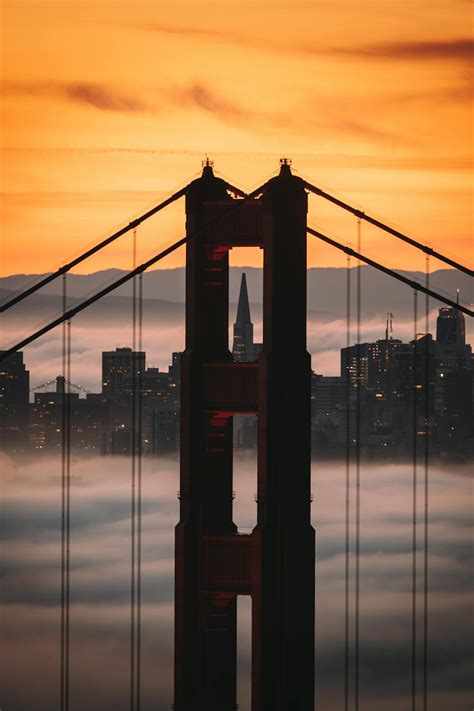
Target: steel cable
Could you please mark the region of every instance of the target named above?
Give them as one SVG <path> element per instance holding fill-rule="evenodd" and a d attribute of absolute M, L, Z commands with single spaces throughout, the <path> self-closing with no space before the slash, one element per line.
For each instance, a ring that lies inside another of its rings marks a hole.
<path fill-rule="evenodd" d="M 356 208 L 315 186 L 305 181 L 305 186 L 308 190 L 356 216 L 359 220 L 362 219 L 382 230 L 424 252 L 425 254 L 433 256 L 443 262 L 467 274 L 472 277 L 474 274 L 473 270 L 424 244 L 396 230 Z"/>
<path fill-rule="evenodd" d="M 4 360 L 14 353 L 28 345 L 83 310 L 129 281 L 137 275 L 142 273 L 185 244 L 191 239 L 202 233 L 204 229 L 219 222 L 250 201 L 265 192 L 267 185 L 264 184 L 249 194 L 244 199 L 236 201 L 228 210 L 211 219 L 200 229 L 182 238 L 138 266 L 132 271 L 126 274 L 75 306 L 63 314 L 17 343 L 13 346 L 0 352 L 0 361 Z"/>
<path fill-rule="evenodd" d="M 142 370 L 140 366 L 138 373 L 137 441 L 137 545 L 136 578 L 137 582 L 136 599 L 137 606 L 136 631 L 136 711 L 140 711 L 141 705 L 141 609 L 142 583 L 142 478 L 143 430 Z M 137 316 L 138 334 L 138 352 L 142 352 L 143 306 L 143 276 L 141 273 L 138 278 L 138 312 Z"/>
<path fill-rule="evenodd" d="M 70 394 L 66 389 L 66 383 L 70 383 L 71 367 L 71 320 L 63 322 L 62 345 L 62 366 L 63 374 L 59 393 L 61 406 L 61 596 L 60 633 L 60 711 L 69 711 L 69 675 L 70 629 L 70 502 L 71 428 Z M 67 306 L 67 290 L 66 275 L 63 276 L 62 297 L 63 311 L 66 312 Z"/>
<path fill-rule="evenodd" d="M 423 711 L 427 711 L 428 699 L 428 546 L 429 542 L 428 538 L 429 534 L 428 506 L 429 486 L 429 414 L 430 400 L 429 396 L 430 376 L 429 368 L 430 352 L 430 340 L 428 336 L 429 328 L 429 296 L 427 292 L 425 299 L 425 343 L 424 384 L 425 390 L 424 407 L 425 411 L 424 444 L 424 579 L 423 602 Z M 426 259 L 426 288 L 429 289 L 430 267 L 428 256 Z"/>
<path fill-rule="evenodd" d="M 65 629 L 64 694 L 65 700 L 64 711 L 69 711 L 70 679 L 70 520 L 71 498 L 71 405 L 70 390 L 66 391 L 66 383 L 64 383 L 64 391 L 63 398 L 66 404 L 66 475 L 65 516 L 65 614 Z M 66 381 L 71 382 L 71 320 L 69 319 L 66 324 Z"/>
<path fill-rule="evenodd" d="M 135 228 L 140 224 L 159 212 L 173 202 L 184 196 L 189 188 L 188 184 L 161 203 L 148 211 L 94 246 L 54 272 L 48 275 L 38 282 L 25 290 L 0 306 L 0 313 L 2 313 L 56 279 L 63 274 L 63 276 L 73 268 L 110 244 L 131 230 Z"/>
<path fill-rule="evenodd" d="M 417 676 L 417 416 L 417 401 L 418 385 L 417 370 L 418 372 L 417 343 L 418 305 L 418 293 L 415 289 L 414 294 L 413 312 L 414 330 L 413 352 L 412 413 L 413 424 L 412 431 L 413 438 L 412 451 L 412 609 L 411 632 L 411 699 L 412 711 L 416 710 Z"/>
<path fill-rule="evenodd" d="M 349 524 L 350 526 L 350 471 L 351 449 L 351 434 L 350 430 L 351 422 L 350 413 L 351 397 L 350 362 L 349 357 L 351 322 L 351 287 L 350 256 L 347 257 L 346 292 L 346 347 L 347 351 L 346 374 L 346 458 L 345 481 L 345 639 L 344 684 L 344 703 L 345 711 L 349 710 L 349 589 L 350 536 Z"/>
<path fill-rule="evenodd" d="M 132 352 L 131 357 L 132 379 L 131 418 L 131 436 L 130 441 L 131 455 L 131 560 L 130 583 L 131 587 L 130 596 L 130 711 L 135 711 L 136 660 L 135 656 L 136 646 L 136 630 L 135 626 L 136 610 L 136 521 L 136 403 L 137 397 L 136 388 L 137 384 L 136 371 L 138 362 L 136 348 L 137 297 L 136 276 L 132 280 Z M 136 267 L 136 230 L 134 228 L 132 249 L 133 271 Z"/>
<path fill-rule="evenodd" d="M 356 348 L 356 374 L 357 380 L 356 401 L 356 483 L 355 522 L 356 526 L 355 535 L 355 653 L 354 666 L 355 686 L 354 690 L 355 702 L 355 711 L 359 711 L 360 693 L 360 463 L 361 451 L 360 447 L 361 431 L 361 381 L 362 377 L 361 366 L 361 269 L 360 260 L 358 260 L 357 267 L 356 294 L 357 343 Z M 357 218 L 357 247 L 359 255 L 361 251 L 361 220 Z"/>
<path fill-rule="evenodd" d="M 62 325 L 62 376 L 61 409 L 61 608 L 60 631 L 60 707 L 61 711 L 65 711 L 65 601 L 66 579 L 65 575 L 66 567 L 66 449 L 67 445 L 66 438 L 66 403 L 65 392 L 66 370 L 67 332 L 66 320 Z M 62 287 L 62 300 L 63 314 L 67 309 L 67 277 L 63 274 Z"/>

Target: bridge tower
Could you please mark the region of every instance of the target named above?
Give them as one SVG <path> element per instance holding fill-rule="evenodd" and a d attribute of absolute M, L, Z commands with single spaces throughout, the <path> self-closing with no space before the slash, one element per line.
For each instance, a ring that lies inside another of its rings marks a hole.
<path fill-rule="evenodd" d="M 192 184 L 186 199 L 187 234 L 186 279 L 186 348 L 182 358 L 180 517 L 176 532 L 175 633 L 175 711 L 236 711 L 236 595 L 252 595 L 252 711 L 314 711 L 314 531 L 310 522 L 310 357 L 306 350 L 306 231 L 307 199 L 302 180 L 292 175 L 288 161 L 282 161 L 280 174 L 268 182 L 261 197 L 240 205 L 229 195 L 225 182 L 216 178 L 208 161 L 201 177 Z M 228 345 L 229 249 L 241 246 L 257 246 L 264 249 L 264 346 L 257 363 L 233 362 Z M 257 413 L 258 421 L 257 525 L 250 535 L 239 534 L 232 518 L 233 493 L 232 466 L 233 451 L 232 418 L 237 413 Z"/>

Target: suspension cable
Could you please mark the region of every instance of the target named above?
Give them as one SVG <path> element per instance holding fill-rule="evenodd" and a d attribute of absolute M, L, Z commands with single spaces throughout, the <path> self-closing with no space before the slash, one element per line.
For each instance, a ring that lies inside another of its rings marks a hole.
<path fill-rule="evenodd" d="M 131 498 L 130 502 L 131 508 L 131 560 L 130 583 L 131 587 L 130 594 L 130 711 L 135 711 L 135 685 L 136 679 L 135 656 L 136 647 L 135 632 L 135 625 L 136 607 L 135 603 L 136 587 L 136 371 L 137 365 L 136 340 L 137 294 L 136 285 L 137 275 L 132 278 L 132 353 L 131 357 L 132 381 L 131 424 Z M 136 227 L 133 231 L 132 254 L 132 272 L 136 267 Z"/>
<path fill-rule="evenodd" d="M 138 379 L 137 436 L 138 443 L 137 450 L 137 569 L 136 573 L 137 583 L 137 589 L 136 593 L 137 599 L 136 639 L 136 711 L 140 711 L 141 707 L 141 611 L 142 555 L 142 476 L 143 430 L 142 370 L 140 365 L 138 372 Z M 143 348 L 142 343 L 143 319 L 143 273 L 138 276 L 138 350 L 141 354 Z"/>
<path fill-rule="evenodd" d="M 474 316 L 474 311 L 463 305 L 446 297 L 439 293 L 416 282 L 362 254 L 342 244 L 322 233 L 307 226 L 308 233 L 353 257 L 358 259 L 392 277 L 404 283 L 413 289 L 427 294 L 431 297 L 446 304 L 447 305 L 472 317 Z"/>
<path fill-rule="evenodd" d="M 0 361 L 4 360 L 13 354 L 72 317 L 131 279 L 136 275 L 144 272 L 156 263 L 186 243 L 188 239 L 197 236 L 200 232 L 199 230 L 187 237 L 182 238 L 166 249 L 140 265 L 133 271 L 123 276 L 111 284 L 71 309 L 45 326 L 30 335 L 10 348 L 0 353 Z M 470 316 L 474 316 L 474 311 L 432 290 L 427 288 L 415 281 L 411 280 L 371 259 L 339 243 L 333 239 L 309 227 L 306 231 L 317 238 L 383 272 L 415 289 L 420 291 Z M 232 211 L 263 192 L 267 186 L 263 185 L 254 191 L 227 212 L 217 216 L 208 222 L 206 226 L 222 219 Z"/>
<path fill-rule="evenodd" d="M 411 644 L 411 699 L 412 711 L 416 710 L 416 688 L 417 666 L 417 545 L 417 401 L 418 383 L 417 372 L 418 368 L 417 355 L 418 291 L 414 289 L 413 316 L 414 337 L 413 346 L 413 379 L 412 386 L 413 390 L 412 399 L 412 416 L 413 420 L 412 433 L 413 438 L 412 455 L 412 601 Z"/>
<path fill-rule="evenodd" d="M 66 637 L 65 633 L 66 589 L 66 452 L 67 448 L 66 433 L 66 422 L 67 418 L 66 407 L 66 396 L 65 387 L 66 379 L 67 326 L 65 320 L 62 325 L 62 372 L 61 405 L 61 600 L 60 641 L 60 707 L 61 711 L 65 711 L 65 684 L 66 680 L 65 671 L 65 643 Z M 62 303 L 63 313 L 67 312 L 67 276 L 63 274 L 62 285 Z"/>
<path fill-rule="evenodd" d="M 199 235 L 209 226 L 219 222 L 229 216 L 231 213 L 261 194 L 265 191 L 267 184 L 264 184 L 255 190 L 242 200 L 235 201 L 235 204 L 226 211 L 219 214 L 212 218 L 200 229 L 182 238 L 169 247 L 138 266 L 132 271 L 123 276 L 87 299 L 70 309 L 65 313 L 51 322 L 30 335 L 12 347 L 0 353 L 0 362 L 27 345 L 40 337 L 110 293 L 136 276 L 142 273 L 186 243 L 190 239 L 196 238 Z"/>
<path fill-rule="evenodd" d="M 71 404 L 70 391 L 66 392 L 66 386 L 64 386 L 64 393 L 63 398 L 66 402 L 66 488 L 65 505 L 66 509 L 65 534 L 65 711 L 69 711 L 70 677 L 70 521 L 71 499 Z M 71 381 L 71 321 L 69 318 L 66 324 L 66 380 Z"/>
<path fill-rule="evenodd" d="M 62 424 L 61 429 L 61 627 L 60 644 L 61 648 L 60 661 L 60 705 L 61 711 L 69 711 L 69 680 L 70 618 L 70 477 L 71 455 L 71 426 L 70 391 L 69 386 L 66 390 L 66 384 L 70 382 L 71 370 L 71 320 L 63 322 L 62 345 L 62 367 L 63 373 L 60 393 L 61 397 Z M 63 309 L 66 313 L 67 303 L 67 292 L 66 275 L 63 275 L 62 294 Z"/>
<path fill-rule="evenodd" d="M 351 311 L 350 307 L 351 303 L 351 258 L 347 255 L 346 280 L 346 347 L 347 351 L 346 374 L 346 458 L 345 481 L 345 639 L 344 684 L 344 705 L 345 711 L 349 711 L 349 570 L 350 548 L 349 528 L 350 520 L 350 470 L 351 448 L 351 434 L 350 430 L 351 422 L 350 411 L 351 397 L 350 362 L 350 351 Z"/>
<path fill-rule="evenodd" d="M 60 276 L 65 274 L 73 268 L 88 258 L 104 248 L 160 211 L 172 203 L 185 195 L 189 187 L 189 184 L 162 202 L 114 233 L 57 270 L 22 292 L 0 306 L 0 313 L 2 313 L 56 279 Z"/>
<path fill-rule="evenodd" d="M 433 256 L 443 262 L 471 276 L 474 276 L 474 271 L 466 266 L 404 234 L 392 228 L 362 211 L 348 204 L 317 187 L 305 181 L 306 189 L 345 210 L 350 212 L 358 218 L 364 220 L 401 240 L 422 251 L 429 256 Z"/>
<path fill-rule="evenodd" d="M 424 580 L 423 603 L 423 711 L 427 711 L 428 695 L 428 542 L 428 527 L 429 523 L 428 518 L 429 470 L 429 428 L 430 416 L 429 412 L 430 402 L 429 392 L 430 378 L 430 344 L 428 335 L 429 329 L 429 296 L 426 292 L 425 301 L 425 352 L 424 385 L 425 390 L 424 407 L 425 411 L 424 442 Z M 430 271 L 429 256 L 426 257 L 426 287 L 429 288 Z"/>
<path fill-rule="evenodd" d="M 88 258 L 104 248 L 125 234 L 153 216 L 165 208 L 172 203 L 185 196 L 191 184 L 189 183 L 181 189 L 156 206 L 139 217 L 133 220 L 127 225 L 100 242 L 71 261 L 57 270 L 3 304 L 0 305 L 0 313 L 2 313 L 56 279 L 61 275 L 65 274 L 73 268 Z M 229 191 L 242 198 L 247 198 L 248 194 L 239 188 L 225 181 Z"/>
<path fill-rule="evenodd" d="M 361 265 L 359 259 L 357 265 L 356 296 L 356 317 L 357 321 L 356 338 L 356 376 L 357 380 L 356 399 L 356 498 L 355 505 L 356 509 L 355 516 L 356 521 L 355 542 L 355 663 L 355 711 L 359 711 L 360 693 L 360 661 L 359 657 L 360 645 L 360 449 L 361 427 L 361 342 Z M 357 218 L 357 252 L 361 253 L 361 220 Z"/>

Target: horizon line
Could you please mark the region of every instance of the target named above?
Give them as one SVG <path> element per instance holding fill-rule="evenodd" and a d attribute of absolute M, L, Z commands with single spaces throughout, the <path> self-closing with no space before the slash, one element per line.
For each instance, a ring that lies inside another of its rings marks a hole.
<path fill-rule="evenodd" d="M 107 268 L 98 270 L 91 272 L 74 272 L 71 270 L 68 274 L 71 276 L 91 276 L 110 271 L 116 271 L 126 273 L 131 270 L 112 266 Z M 34 272 L 19 272 L 7 274 L 0 274 L 0 279 L 7 279 L 13 277 L 23 277 L 45 276 L 54 273 L 54 271 Z M 335 270 L 346 271 L 348 266 L 308 266 L 306 271 L 315 270 Z M 146 270 L 145 274 L 162 271 L 170 271 L 185 270 L 186 265 L 172 267 L 165 267 Z M 263 267 L 251 265 L 230 265 L 229 270 L 235 269 L 263 271 Z M 425 274 L 424 269 L 408 269 L 405 267 L 400 266 L 398 267 L 392 267 L 392 269 L 410 273 L 416 273 Z M 456 272 L 454 267 L 444 266 L 430 271 L 431 275 L 441 271 Z M 348 267 L 352 270 L 359 268 L 371 269 L 370 265 L 364 264 L 355 264 Z"/>

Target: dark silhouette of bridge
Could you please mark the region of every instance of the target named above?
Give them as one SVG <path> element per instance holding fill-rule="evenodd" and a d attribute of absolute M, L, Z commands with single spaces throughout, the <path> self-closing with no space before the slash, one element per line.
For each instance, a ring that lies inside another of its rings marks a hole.
<path fill-rule="evenodd" d="M 175 711 L 229 711 L 237 709 L 236 673 L 237 595 L 252 596 L 252 711 L 312 711 L 314 707 L 314 531 L 310 522 L 310 357 L 306 350 L 306 258 L 308 234 L 406 284 L 410 288 L 471 316 L 473 309 L 430 288 L 429 283 L 417 283 L 361 253 L 360 242 L 356 251 L 307 225 L 308 193 L 312 193 L 355 215 L 359 227 L 364 220 L 418 250 L 472 276 L 472 270 L 293 175 L 288 159 L 282 159 L 279 174 L 248 194 L 214 175 L 212 164 L 206 160 L 201 177 L 64 266 L 3 304 L 0 311 L 5 311 L 57 278 L 63 278 L 64 313 L 2 353 L 1 361 L 63 324 L 64 378 L 70 377 L 70 324 L 73 317 L 129 280 L 134 282 L 134 328 L 141 327 L 141 274 L 180 247 L 186 245 L 186 345 L 182 362 L 180 517 L 176 530 L 175 635 Z M 76 306 L 67 309 L 67 272 L 183 196 L 186 200 L 186 236 Z M 229 249 L 247 246 L 263 249 L 263 348 L 256 362 L 234 362 L 228 347 Z M 256 413 L 258 420 L 257 524 L 251 534 L 240 534 L 233 521 L 232 445 L 232 417 L 240 413 Z M 140 709 L 141 495 L 140 444 L 133 447 L 132 492 L 132 584 L 130 710 Z M 61 711 L 69 709 L 70 473 L 67 409 L 65 405 L 62 466 L 63 506 L 62 545 Z M 360 460 L 360 420 L 356 425 L 356 540 L 354 706 L 359 708 L 359 614 Z M 348 576 L 349 460 L 346 481 L 346 613 L 345 708 L 349 709 L 349 580 Z M 427 702 L 427 588 L 428 522 L 426 505 L 424 522 L 425 546 L 423 681 L 424 709 Z M 417 668 L 416 639 L 412 646 L 413 705 L 415 709 Z M 140 427 L 140 374 L 134 384 L 138 398 L 133 417 Z M 360 269 L 357 288 L 358 337 L 360 342 Z M 428 455 L 425 451 L 425 497 L 428 502 Z M 287 368 L 291 361 L 293 376 L 288 379 Z"/>

